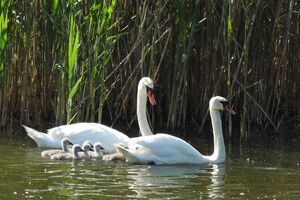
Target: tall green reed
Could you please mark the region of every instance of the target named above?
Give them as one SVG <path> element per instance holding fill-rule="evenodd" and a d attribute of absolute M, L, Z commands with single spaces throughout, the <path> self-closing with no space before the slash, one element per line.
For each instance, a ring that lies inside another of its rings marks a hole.
<path fill-rule="evenodd" d="M 188 80 L 190 75 L 188 72 L 188 66 L 191 52 L 195 42 L 194 38 L 196 33 L 195 29 L 197 17 L 197 9 L 198 3 L 191 3 L 187 1 L 177 1 L 173 8 L 176 10 L 175 21 L 175 30 L 177 37 L 177 41 L 175 53 L 175 59 L 173 73 L 170 79 L 172 87 L 171 88 L 171 92 L 170 105 L 168 115 L 168 120 L 167 125 L 173 129 L 180 124 L 184 129 L 186 119 L 187 111 L 187 105 L 188 99 L 183 97 L 188 96 Z M 191 8 L 196 8 L 190 16 L 186 14 L 192 10 Z"/>
<path fill-rule="evenodd" d="M 6 65 L 7 60 L 6 58 L 7 52 L 8 36 L 7 32 L 9 20 L 8 16 L 9 2 L 3 1 L 1 1 L 0 10 L 0 97 L 1 123 L 0 125 L 3 125 L 6 119 L 7 104 L 7 100 L 5 96 L 6 88 L 5 86 L 7 74 L 7 63 Z"/>
<path fill-rule="evenodd" d="M 109 124 L 124 124 L 127 128 L 135 125 L 136 85 L 141 76 L 151 76 L 158 84 L 158 104 L 149 114 L 158 129 L 176 129 L 199 126 L 201 130 L 209 126 L 207 110 L 209 98 L 213 95 L 222 95 L 231 98 L 235 103 L 240 118 L 233 118 L 232 124 L 240 130 L 233 129 L 232 138 L 236 136 L 242 140 L 250 138 L 251 127 L 268 128 L 279 130 L 285 127 L 295 128 L 299 122 L 294 108 L 298 107 L 297 99 L 299 80 L 295 75 L 298 71 L 299 43 L 298 39 L 299 5 L 296 1 L 207 1 L 93 1 L 95 2 L 70 0 L 63 2 L 57 0 L 49 1 L 37 0 L 32 2 L 24 1 L 4 1 L 12 4 L 1 3 L 6 6 L 10 5 L 8 16 L 2 8 L 1 23 L 8 21 L 7 40 L 4 50 L 1 49 L 1 78 L 0 83 L 1 101 L 1 123 L 14 119 L 33 125 L 42 122 L 61 124 L 80 121 L 102 121 Z"/>
<path fill-rule="evenodd" d="M 111 33 L 111 29 L 116 25 L 112 20 L 113 10 L 117 1 L 112 1 L 109 3 L 104 2 L 94 3 L 90 8 L 88 18 L 88 39 L 92 42 L 88 49 L 89 53 L 89 62 L 90 80 L 90 84 L 91 108 L 91 115 L 93 119 L 97 115 L 97 121 L 102 123 L 103 108 L 106 96 L 105 80 L 106 74 L 106 67 L 112 55 L 114 48 L 114 46 L 119 36 Z"/>
<path fill-rule="evenodd" d="M 82 80 L 82 76 L 76 80 L 76 76 L 75 76 L 77 68 L 77 60 L 79 44 L 79 33 L 78 28 L 75 23 L 74 21 L 74 17 L 70 15 L 69 24 L 69 32 L 68 53 L 68 69 L 67 73 L 68 77 L 68 87 L 67 108 L 67 120 L 69 124 L 75 116 L 72 116 L 72 112 L 73 100 L 75 94 L 78 89 L 79 85 L 80 84 Z"/>

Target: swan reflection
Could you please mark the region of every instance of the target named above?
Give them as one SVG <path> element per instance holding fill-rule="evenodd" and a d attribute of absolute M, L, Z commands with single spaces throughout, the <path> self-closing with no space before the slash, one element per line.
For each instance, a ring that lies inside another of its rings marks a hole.
<path fill-rule="evenodd" d="M 222 186 L 224 183 L 225 165 L 223 164 L 218 164 L 220 165 L 214 164 L 211 167 L 211 172 L 210 170 L 211 177 L 210 175 L 211 183 L 211 184 L 207 186 L 208 191 L 208 195 L 209 199 L 219 199 L 224 197 L 224 191 L 222 190 Z"/>
<path fill-rule="evenodd" d="M 164 196 L 172 199 L 175 198 L 180 198 L 180 196 L 184 194 L 184 196 L 190 195 L 195 196 L 195 193 L 202 197 L 206 197 L 213 199 L 223 197 L 222 185 L 224 184 L 224 177 L 225 169 L 224 165 L 219 165 L 215 164 L 213 165 L 183 165 L 147 166 L 127 166 L 128 177 L 127 178 L 133 180 L 128 182 L 130 190 L 136 193 L 136 198 L 142 198 L 165 195 Z"/>

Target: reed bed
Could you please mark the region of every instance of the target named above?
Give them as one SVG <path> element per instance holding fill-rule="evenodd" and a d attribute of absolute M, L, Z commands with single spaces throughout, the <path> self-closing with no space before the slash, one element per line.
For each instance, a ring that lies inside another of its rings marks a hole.
<path fill-rule="evenodd" d="M 238 113 L 234 118 L 227 118 L 230 124 L 229 137 L 246 141 L 260 134 L 260 130 L 271 130 L 272 134 L 285 131 L 297 133 L 299 129 L 300 97 L 300 23 L 299 2 L 294 0 L 284 1 L 249 0 L 235 1 L 196 1 L 178 0 L 156 1 L 86 1 L 69 0 L 64 2 L 56 0 L 45 1 L 41 0 L 27 1 L 2 0 L 0 11 L 0 108 L 1 128 L 7 127 L 13 120 L 35 127 L 57 125 L 82 121 L 95 121 L 114 126 L 122 126 L 124 130 L 136 126 L 136 95 L 137 83 L 142 76 L 151 76 L 156 82 L 158 105 L 149 110 L 150 120 L 155 131 L 166 130 L 174 130 L 185 131 L 192 128 L 196 128 L 193 134 L 203 133 L 208 135 L 209 119 L 207 110 L 209 98 L 214 95 L 222 95 L 232 100 Z"/>

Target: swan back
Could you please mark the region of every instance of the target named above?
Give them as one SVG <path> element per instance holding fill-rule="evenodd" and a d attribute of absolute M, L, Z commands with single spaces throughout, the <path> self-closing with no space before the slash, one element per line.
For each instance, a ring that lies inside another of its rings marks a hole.
<path fill-rule="evenodd" d="M 156 135 L 140 137 L 131 139 L 126 147 L 123 145 L 117 145 L 118 151 L 125 157 L 127 162 L 135 163 L 148 164 L 165 164 L 188 163 L 200 163 L 205 162 L 206 159 L 195 149 L 189 144 L 183 140 L 179 138 L 166 134 L 156 134 Z"/>
<path fill-rule="evenodd" d="M 59 140 L 60 141 L 63 137 L 67 137 L 68 138 L 74 143 L 78 144 L 82 144 L 84 141 L 89 140 L 93 142 L 101 142 L 107 153 L 113 152 L 117 152 L 114 146 L 115 143 L 126 142 L 129 138 L 129 137 L 122 133 L 116 130 L 101 124 L 95 123 L 88 123 L 82 122 L 84 123 L 77 123 L 68 125 L 64 125 L 50 129 L 49 128 L 47 136 L 48 134 L 55 141 Z"/>

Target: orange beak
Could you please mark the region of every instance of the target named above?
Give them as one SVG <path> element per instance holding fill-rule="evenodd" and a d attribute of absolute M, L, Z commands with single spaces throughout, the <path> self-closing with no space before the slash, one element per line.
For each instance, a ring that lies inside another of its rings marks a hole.
<path fill-rule="evenodd" d="M 152 105 L 156 105 L 156 102 L 154 94 L 150 91 L 149 92 L 148 90 L 147 95 L 151 104 Z"/>
<path fill-rule="evenodd" d="M 226 107 L 225 105 L 224 111 L 231 113 L 233 115 L 237 114 L 236 113 L 233 108 L 234 106 L 235 105 L 229 106 L 231 105 L 227 105 Z"/>

